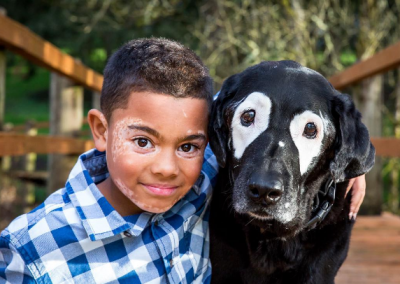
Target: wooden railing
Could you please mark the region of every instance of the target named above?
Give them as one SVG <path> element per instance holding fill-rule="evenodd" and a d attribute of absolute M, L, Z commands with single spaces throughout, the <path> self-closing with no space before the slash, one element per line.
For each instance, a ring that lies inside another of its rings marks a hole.
<path fill-rule="evenodd" d="M 29 30 L 29 29 L 5 16 L 0 16 L 0 45 L 4 46 L 11 51 L 29 60 L 38 65 L 60 74 L 85 87 L 94 91 L 100 92 L 101 90 L 103 80 L 103 76 L 94 71 L 60 50 L 49 42 L 44 40 Z"/>
<path fill-rule="evenodd" d="M 38 65 L 69 79 L 75 84 L 83 87 L 98 93 L 101 91 L 103 76 L 82 64 L 80 61 L 63 52 L 49 42 L 44 40 L 32 32 L 26 27 L 11 19 L 4 15 L 0 15 L 0 46 Z M 76 154 L 81 153 L 95 146 L 92 141 L 68 137 L 44 135 L 34 136 L 19 133 L 26 130 L 25 125 L 18 125 L 11 128 L 12 132 L 0 132 L 0 156 L 9 156 L 24 155 L 30 153 L 38 153 L 48 154 L 52 153 L 69 154 Z M 50 128 L 50 122 L 40 122 L 35 125 L 36 128 Z M 4 78 L 0 78 L 5 81 L 5 74 L 0 74 Z M 81 123 L 88 123 L 84 118 Z M 2 91 L 0 90 L 0 98 Z"/>
<path fill-rule="evenodd" d="M 343 71 L 329 78 L 329 80 L 334 87 L 339 90 L 343 89 L 375 75 L 385 73 L 400 66 L 400 42 L 392 45 L 377 53 L 373 56 L 363 61 L 356 63 Z M 376 149 L 376 155 L 384 157 L 400 157 L 400 139 L 388 138 L 372 137 L 371 140 Z"/>

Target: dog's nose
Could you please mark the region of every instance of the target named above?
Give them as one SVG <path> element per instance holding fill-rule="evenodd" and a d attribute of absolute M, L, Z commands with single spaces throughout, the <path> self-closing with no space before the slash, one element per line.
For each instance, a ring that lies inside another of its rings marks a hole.
<path fill-rule="evenodd" d="M 283 191 L 283 184 L 281 180 L 277 179 L 270 179 L 252 178 L 249 183 L 248 194 L 250 198 L 254 201 L 258 203 L 262 203 L 268 205 L 272 205 L 277 203 L 280 199 L 282 195 Z"/>

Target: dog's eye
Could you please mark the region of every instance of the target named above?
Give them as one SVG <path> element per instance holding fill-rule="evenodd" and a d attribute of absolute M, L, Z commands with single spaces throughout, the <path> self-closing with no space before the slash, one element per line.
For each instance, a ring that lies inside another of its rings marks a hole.
<path fill-rule="evenodd" d="M 314 123 L 310 122 L 311 123 L 307 123 L 304 129 L 303 135 L 307 138 L 309 139 L 313 139 L 315 138 L 317 133 L 317 129 Z"/>
<path fill-rule="evenodd" d="M 255 111 L 253 110 L 249 110 L 245 112 L 241 115 L 241 123 L 242 125 L 247 127 L 251 125 L 254 121 L 255 117 Z"/>

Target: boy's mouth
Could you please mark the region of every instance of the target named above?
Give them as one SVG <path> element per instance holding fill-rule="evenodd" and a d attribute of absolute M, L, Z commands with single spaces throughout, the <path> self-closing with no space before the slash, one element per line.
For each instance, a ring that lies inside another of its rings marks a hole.
<path fill-rule="evenodd" d="M 179 187 L 177 186 L 165 184 L 142 184 L 145 188 L 153 194 L 156 195 L 165 196 L 169 196 L 173 194 L 176 190 Z"/>

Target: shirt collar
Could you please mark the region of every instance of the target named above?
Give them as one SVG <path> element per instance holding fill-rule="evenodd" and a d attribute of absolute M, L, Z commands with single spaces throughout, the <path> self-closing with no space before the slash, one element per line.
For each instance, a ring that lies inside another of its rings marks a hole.
<path fill-rule="evenodd" d="M 91 240 L 99 240 L 119 234 L 126 231 L 135 236 L 140 235 L 149 222 L 153 214 L 147 212 L 141 213 L 139 217 L 133 222 L 128 222 L 115 210 L 98 189 L 96 185 L 106 179 L 109 175 L 106 160 L 105 152 L 100 152 L 94 149 L 81 155 L 70 174 L 66 184 L 66 189 L 72 204 L 77 210 L 82 221 L 84 227 Z"/>

